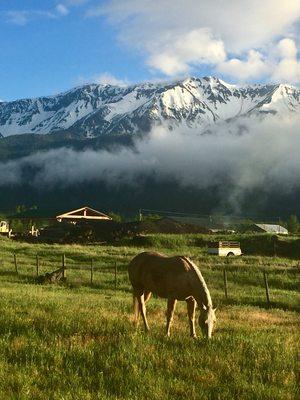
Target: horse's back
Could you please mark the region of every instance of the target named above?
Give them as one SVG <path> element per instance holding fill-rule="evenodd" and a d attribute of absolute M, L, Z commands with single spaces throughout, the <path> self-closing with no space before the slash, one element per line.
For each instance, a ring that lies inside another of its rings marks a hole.
<path fill-rule="evenodd" d="M 130 263 L 128 268 L 129 278 L 132 284 L 137 283 L 140 281 L 145 272 L 153 269 L 154 265 L 158 262 L 160 265 L 160 261 L 162 258 L 162 260 L 166 258 L 164 255 L 156 252 L 142 252 L 133 258 Z"/>
<path fill-rule="evenodd" d="M 176 273 L 186 271 L 190 271 L 191 267 L 186 257 L 182 256 L 176 256 L 168 257 L 160 253 L 156 252 L 142 252 L 136 256 L 132 259 L 129 265 L 129 274 L 133 275 L 142 270 L 151 270 L 160 269 L 171 272 Z"/>
<path fill-rule="evenodd" d="M 154 252 L 143 252 L 133 258 L 129 265 L 129 278 L 133 287 L 136 289 L 152 291 L 162 297 L 169 297 L 172 293 L 179 292 L 188 285 L 188 278 L 187 276 L 191 268 L 191 267 L 186 258 L 182 256 L 167 257 L 162 254 Z"/>

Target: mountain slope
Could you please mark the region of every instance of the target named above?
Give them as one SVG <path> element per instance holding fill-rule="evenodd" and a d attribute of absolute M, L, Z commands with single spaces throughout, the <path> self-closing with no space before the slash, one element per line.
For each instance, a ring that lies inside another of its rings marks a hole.
<path fill-rule="evenodd" d="M 239 86 L 227 84 L 223 81 L 213 77 L 203 78 L 189 78 L 171 83 L 146 83 L 125 87 L 91 84 L 76 88 L 64 93 L 54 96 L 0 103 L 0 137 L 28 133 L 44 134 L 67 130 L 77 137 L 95 137 L 100 135 L 121 134 L 133 134 L 149 131 L 153 125 L 162 124 L 171 129 L 178 127 L 198 128 L 202 132 L 214 123 L 242 116 L 253 117 L 271 116 L 275 114 L 283 115 L 300 111 L 300 89 L 287 85 L 251 85 Z"/>

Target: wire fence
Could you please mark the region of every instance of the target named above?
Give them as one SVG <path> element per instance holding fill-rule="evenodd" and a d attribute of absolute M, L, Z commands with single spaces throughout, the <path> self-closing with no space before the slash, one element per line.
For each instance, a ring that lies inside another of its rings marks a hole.
<path fill-rule="evenodd" d="M 38 255 L 29 259 L 21 254 L 11 254 L 11 259 L 0 260 L 0 273 L 3 274 L 7 273 L 12 274 L 20 279 L 26 279 L 32 282 L 38 282 L 40 278 L 60 268 L 63 272 L 64 281 L 71 285 L 98 287 L 106 288 L 111 290 L 128 289 L 130 286 L 127 273 L 127 262 L 102 262 L 89 257 L 83 260 L 68 258 L 64 253 L 51 259 Z M 236 287 L 232 285 L 248 286 L 250 293 L 250 287 L 259 286 L 266 306 L 269 307 L 276 302 L 275 293 L 277 297 L 280 290 L 288 290 L 297 291 L 296 275 L 299 269 L 288 268 L 285 272 L 281 269 L 275 270 L 270 273 L 263 269 L 258 270 L 254 273 L 251 269 L 242 269 L 238 271 L 233 265 L 219 266 L 215 273 L 218 273 L 217 277 L 210 277 L 215 287 L 219 289 L 223 295 L 224 300 L 230 302 L 236 294 Z M 295 278 L 290 280 L 289 288 L 283 286 L 281 277 L 288 273 L 293 274 Z M 207 274 L 212 273 L 208 269 Z"/>
<path fill-rule="evenodd" d="M 123 283 L 126 278 L 125 264 L 116 262 L 110 263 L 103 263 L 96 261 L 92 258 L 88 258 L 83 261 L 68 259 L 64 253 L 61 257 L 51 258 L 51 259 L 37 255 L 29 260 L 27 256 L 26 259 L 20 254 L 13 253 L 10 259 L 0 260 L 0 271 L 3 275 L 4 273 L 13 274 L 21 279 L 25 279 L 33 281 L 39 282 L 39 278 L 59 269 L 63 270 L 63 275 L 66 281 L 70 283 L 89 285 L 93 287 L 101 285 L 105 282 L 106 286 L 116 289 Z"/>

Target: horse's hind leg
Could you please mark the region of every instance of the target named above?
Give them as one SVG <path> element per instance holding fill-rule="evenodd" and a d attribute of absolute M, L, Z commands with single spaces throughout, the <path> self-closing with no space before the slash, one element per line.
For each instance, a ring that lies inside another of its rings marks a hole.
<path fill-rule="evenodd" d="M 134 318 L 134 322 L 137 328 L 138 325 L 139 319 L 139 305 L 138 298 L 134 292 L 133 295 L 133 306 Z"/>
<path fill-rule="evenodd" d="M 146 316 L 146 310 L 144 294 L 142 291 L 142 293 L 136 294 L 134 295 L 137 297 L 139 308 L 140 313 L 141 313 L 145 328 L 146 331 L 149 331 L 149 327 Z"/>
<path fill-rule="evenodd" d="M 152 293 L 150 292 L 145 291 L 144 294 L 144 299 L 145 305 L 147 303 L 150 298 Z"/>
<path fill-rule="evenodd" d="M 170 333 L 171 321 L 172 323 L 174 313 L 177 300 L 175 299 L 168 299 L 167 306 L 167 319 L 166 334 L 169 338 L 170 334 Z"/>
<path fill-rule="evenodd" d="M 190 333 L 191 337 L 196 338 L 195 325 L 195 317 L 196 301 L 191 297 L 186 300 L 187 304 L 187 308 L 189 321 L 190 327 Z"/>

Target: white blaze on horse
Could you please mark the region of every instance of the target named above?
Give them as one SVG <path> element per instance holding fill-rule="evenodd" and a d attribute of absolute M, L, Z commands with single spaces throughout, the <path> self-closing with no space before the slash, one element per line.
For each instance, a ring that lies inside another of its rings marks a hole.
<path fill-rule="evenodd" d="M 190 333 L 192 337 L 196 337 L 195 327 L 194 326 L 196 303 L 200 309 L 199 324 L 204 336 L 211 339 L 214 323 L 216 319 L 210 294 L 204 279 L 198 267 L 187 257 L 181 256 L 168 257 L 159 253 L 153 252 L 143 252 L 133 258 L 129 265 L 128 269 L 130 282 L 132 283 L 135 308 L 135 317 L 136 323 L 140 312 L 147 332 L 149 328 L 146 316 L 146 303 L 149 299 L 152 292 L 163 298 L 167 298 L 167 325 L 166 330 L 167 336 L 170 336 L 170 328 L 177 300 L 185 300 L 187 303 L 187 308 L 190 327 Z"/>

